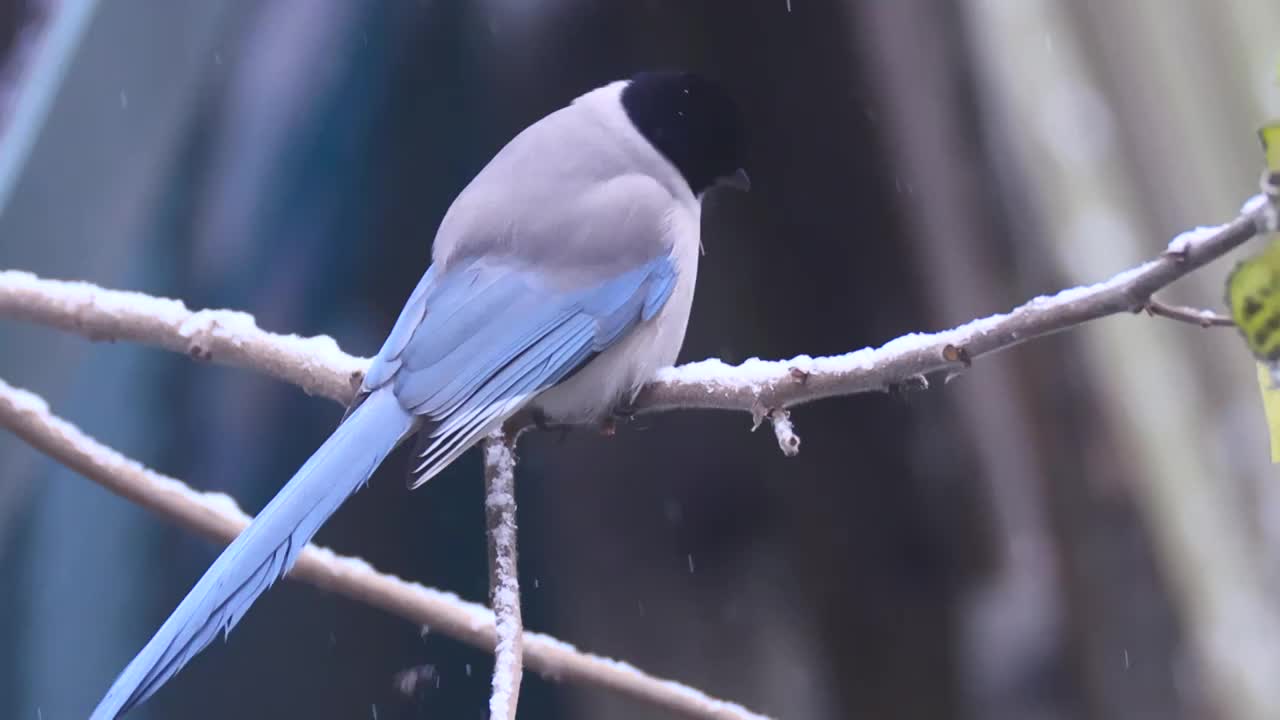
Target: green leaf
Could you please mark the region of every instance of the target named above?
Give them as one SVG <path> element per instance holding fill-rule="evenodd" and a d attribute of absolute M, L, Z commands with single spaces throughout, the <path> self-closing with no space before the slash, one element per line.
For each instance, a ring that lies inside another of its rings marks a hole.
<path fill-rule="evenodd" d="M 1258 133 L 1264 149 L 1267 167 L 1272 174 L 1280 174 L 1280 120 L 1268 124 L 1259 129 Z"/>
<path fill-rule="evenodd" d="M 1262 399 L 1264 412 L 1269 431 L 1271 460 L 1274 463 L 1280 463 L 1280 384 L 1277 384 L 1273 368 L 1263 363 L 1257 363 L 1257 378 Z"/>
<path fill-rule="evenodd" d="M 1240 330 L 1248 347 L 1257 360 L 1266 363 L 1280 363 L 1280 241 L 1273 239 L 1265 250 L 1238 263 L 1228 276 L 1226 299 L 1233 320 Z"/>
<path fill-rule="evenodd" d="M 1265 250 L 1240 262 L 1227 278 L 1227 303 L 1230 308 L 1232 318 L 1240 330 L 1246 345 L 1257 360 L 1257 376 L 1271 443 L 1272 463 L 1280 463 L 1280 238 L 1273 238 Z"/>

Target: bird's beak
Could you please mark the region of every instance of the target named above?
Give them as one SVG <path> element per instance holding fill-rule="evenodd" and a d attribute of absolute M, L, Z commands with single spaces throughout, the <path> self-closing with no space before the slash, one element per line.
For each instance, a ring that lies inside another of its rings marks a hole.
<path fill-rule="evenodd" d="M 732 174 L 722 177 L 718 184 L 734 189 L 742 191 L 749 191 L 751 186 L 750 179 L 745 169 L 740 168 Z"/>

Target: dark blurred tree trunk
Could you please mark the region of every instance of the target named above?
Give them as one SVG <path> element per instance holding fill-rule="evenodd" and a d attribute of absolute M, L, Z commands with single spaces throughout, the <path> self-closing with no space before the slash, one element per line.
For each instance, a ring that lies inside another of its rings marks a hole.
<path fill-rule="evenodd" d="M 974 574 L 968 596 L 962 599 L 962 664 L 974 718 L 1179 717 L 1181 708 L 1171 662 L 1179 635 L 1136 511 L 1122 479 L 1135 471 L 1124 463 L 1087 379 L 1092 373 L 1070 338 L 1055 338 L 984 362 L 947 392 L 959 415 L 960 428 L 980 457 L 979 475 L 996 541 L 990 572 Z M 907 2 L 861 4 L 862 35 L 875 50 L 867 56 L 887 115 L 883 126 L 895 169 L 911 190 L 903 205 L 932 310 L 930 326 L 950 325 L 1007 308 L 1030 296 L 1060 288 L 1065 280 L 1055 271 L 1033 214 L 1002 134 L 983 110 L 961 10 L 953 3 L 913 0 Z M 1135 669 L 1132 656 L 1148 658 Z"/>

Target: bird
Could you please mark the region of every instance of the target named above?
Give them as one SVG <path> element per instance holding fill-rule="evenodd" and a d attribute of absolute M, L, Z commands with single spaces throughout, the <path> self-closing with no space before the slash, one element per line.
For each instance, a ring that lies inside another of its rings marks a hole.
<path fill-rule="evenodd" d="M 416 435 L 419 452 L 410 488 L 420 486 L 518 411 L 560 426 L 601 422 L 629 403 L 658 370 L 674 363 L 682 346 L 691 310 L 701 246 L 701 204 L 708 193 L 719 186 L 747 190 L 744 130 L 739 106 L 719 82 L 686 70 L 649 70 L 592 89 L 528 126 L 502 147 L 456 197 L 439 224 L 431 247 L 431 262 L 366 371 L 359 391 L 335 430 L 236 539 L 218 557 L 144 647 L 120 673 L 91 715 L 92 720 L 117 718 L 148 699 L 220 633 L 225 638 L 262 593 L 289 570 L 319 528 L 401 443 Z"/>

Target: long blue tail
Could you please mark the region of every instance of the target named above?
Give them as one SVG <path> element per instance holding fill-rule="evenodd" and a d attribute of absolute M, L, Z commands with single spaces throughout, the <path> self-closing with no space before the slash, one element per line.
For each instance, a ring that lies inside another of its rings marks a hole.
<path fill-rule="evenodd" d="M 368 480 L 380 463 L 415 428 L 415 417 L 403 409 L 388 388 L 373 392 L 335 431 L 253 521 L 218 558 L 143 649 L 121 673 L 91 716 L 91 720 L 111 720 L 146 700 L 220 632 L 227 635 L 259 595 L 292 566 L 301 550 L 339 506 Z"/>

